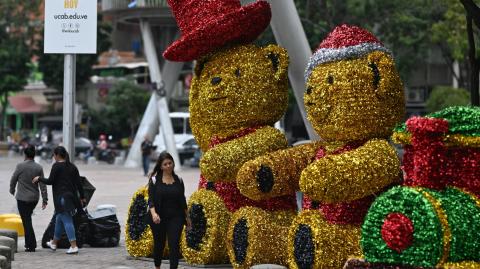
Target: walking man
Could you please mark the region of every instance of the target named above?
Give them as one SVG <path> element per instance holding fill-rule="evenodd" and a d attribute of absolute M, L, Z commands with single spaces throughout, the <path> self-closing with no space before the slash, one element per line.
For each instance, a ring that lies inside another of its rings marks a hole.
<path fill-rule="evenodd" d="M 21 217 L 25 233 L 25 252 L 35 252 L 36 246 L 37 246 L 35 234 L 33 228 L 31 216 L 39 200 L 39 187 L 41 191 L 42 201 L 42 210 L 46 208 L 48 199 L 46 186 L 42 183 L 32 183 L 32 178 L 38 176 L 43 177 L 43 170 L 41 166 L 34 162 L 35 152 L 35 146 L 29 145 L 24 151 L 25 158 L 24 162 L 18 164 L 13 175 L 12 175 L 10 183 L 10 192 L 17 200 L 18 211 Z M 16 196 L 15 193 L 15 188 L 16 190 Z"/>
<path fill-rule="evenodd" d="M 151 141 L 150 141 L 148 136 L 146 136 L 145 135 L 144 140 L 141 145 L 142 157 L 142 163 L 144 171 L 144 176 L 147 176 L 149 171 L 150 161 L 150 156 L 152 152 L 152 150 L 156 148 L 156 147 L 153 146 Z"/>

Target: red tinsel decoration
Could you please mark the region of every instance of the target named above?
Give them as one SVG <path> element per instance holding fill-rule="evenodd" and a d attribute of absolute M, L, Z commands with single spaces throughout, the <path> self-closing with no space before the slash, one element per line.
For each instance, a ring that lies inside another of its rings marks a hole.
<path fill-rule="evenodd" d="M 466 190 L 474 194 L 480 198 L 480 148 L 449 148 L 448 150 L 446 171 L 445 172 L 446 176 L 452 179 L 452 185 Z"/>
<path fill-rule="evenodd" d="M 168 1 L 178 25 L 182 33 L 182 37 L 167 48 L 163 55 L 166 59 L 174 61 L 190 61 L 231 44 L 246 44 L 253 41 L 268 27 L 271 17 L 271 12 L 269 4 L 265 1 L 257 1 L 253 3 L 242 7 L 239 0 L 210 0 L 206 1 L 194 0 L 168 0 Z"/>
<path fill-rule="evenodd" d="M 412 133 L 412 137 L 411 142 L 414 148 L 413 165 L 413 177 L 411 181 L 408 181 L 414 186 L 420 186 L 440 190 L 444 189 L 447 185 L 449 180 L 444 173 L 446 166 L 446 148 L 443 142 L 443 135 L 448 132 L 448 121 L 441 119 L 431 118 L 411 117 L 406 123 L 408 131 Z"/>
<path fill-rule="evenodd" d="M 448 121 L 441 119 L 413 117 L 407 121 L 407 125 L 408 131 L 412 134 L 411 145 L 404 145 L 403 169 L 405 173 L 404 185 L 409 186 L 419 186 L 441 190 L 448 186 L 455 186 L 466 190 L 475 194 L 480 197 L 480 148 L 456 147 L 449 147 L 443 143 L 443 137 L 448 131 Z"/>
<path fill-rule="evenodd" d="M 400 213 L 390 213 L 385 219 L 381 230 L 382 238 L 390 249 L 397 251 L 399 253 L 408 248 L 413 242 L 414 227 L 412 221 L 406 216 Z"/>
<path fill-rule="evenodd" d="M 374 43 L 378 44 L 383 45 L 374 35 L 366 30 L 356 26 L 352 26 L 344 24 L 337 27 L 323 40 L 318 49 L 323 48 L 339 48 L 353 46 L 358 45 L 364 43 Z"/>

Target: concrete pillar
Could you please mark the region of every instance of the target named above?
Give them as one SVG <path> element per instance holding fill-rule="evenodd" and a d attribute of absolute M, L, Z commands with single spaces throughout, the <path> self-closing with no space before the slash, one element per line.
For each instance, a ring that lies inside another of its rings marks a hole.
<path fill-rule="evenodd" d="M 183 65 L 183 63 L 170 63 L 166 64 L 164 70 L 168 75 L 166 81 L 163 81 L 153 38 L 149 22 L 143 19 L 139 21 L 144 43 L 145 54 L 148 62 L 151 81 L 156 84 L 156 93 L 153 93 L 150 102 L 154 99 L 155 105 L 157 112 L 157 118 L 151 117 L 146 113 L 154 113 L 149 104 L 142 120 L 141 124 L 152 125 L 158 127 L 159 121 L 167 150 L 174 158 L 175 163 L 180 164 L 180 159 L 176 148 L 171 120 L 169 114 L 168 104 L 166 99 L 167 89 L 171 90 L 174 83 L 177 79 Z M 153 140 L 157 133 L 144 127 L 141 131 L 145 133 L 140 133 L 140 126 L 131 148 L 125 165 L 128 167 L 138 167 L 141 162 L 141 155 L 140 146 L 146 134 Z M 180 169 L 180 165 L 176 166 Z"/>
<path fill-rule="evenodd" d="M 290 60 L 289 71 L 289 80 L 294 92 L 294 95 L 310 139 L 315 140 L 320 139 L 306 117 L 306 113 L 303 101 L 303 96 L 305 88 L 304 72 L 307 66 L 308 61 L 312 54 L 310 47 L 293 0 L 266 0 L 270 3 L 272 14 L 271 27 L 278 45 L 288 50 Z M 243 5 L 255 2 L 255 0 L 241 0 Z"/>

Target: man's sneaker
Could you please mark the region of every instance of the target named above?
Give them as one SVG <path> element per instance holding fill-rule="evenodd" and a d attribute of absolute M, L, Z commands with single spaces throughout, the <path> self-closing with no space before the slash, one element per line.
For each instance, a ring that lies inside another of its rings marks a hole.
<path fill-rule="evenodd" d="M 46 244 L 51 250 L 55 251 L 57 248 L 57 247 L 54 243 L 53 245 L 51 241 L 47 241 Z"/>
<path fill-rule="evenodd" d="M 73 248 L 71 247 L 67 250 L 66 254 L 78 254 L 79 249 L 78 248 L 78 247 Z"/>

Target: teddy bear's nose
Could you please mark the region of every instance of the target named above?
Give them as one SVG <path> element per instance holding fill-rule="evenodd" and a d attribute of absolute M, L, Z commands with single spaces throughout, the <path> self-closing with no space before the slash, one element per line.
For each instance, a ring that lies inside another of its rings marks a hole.
<path fill-rule="evenodd" d="M 214 85 L 215 85 L 219 84 L 222 80 L 222 78 L 220 77 L 213 77 L 211 80 L 211 84 Z"/>

